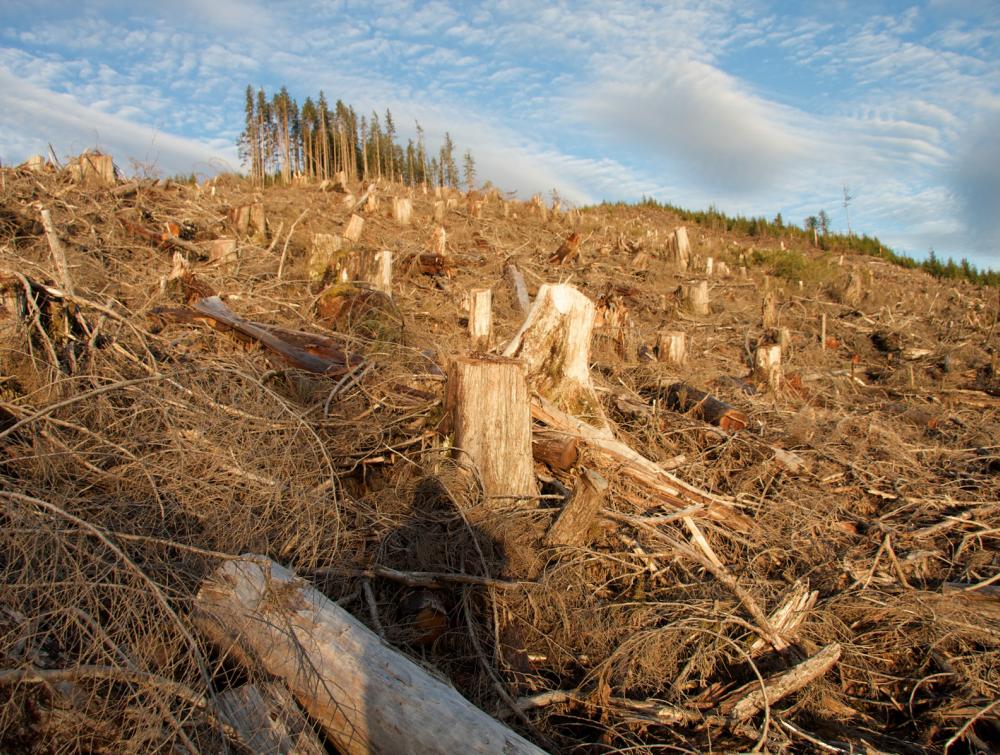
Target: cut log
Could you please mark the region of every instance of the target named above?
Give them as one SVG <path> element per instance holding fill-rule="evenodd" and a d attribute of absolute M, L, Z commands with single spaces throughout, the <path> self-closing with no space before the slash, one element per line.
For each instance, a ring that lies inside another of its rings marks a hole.
<path fill-rule="evenodd" d="M 536 429 L 532 436 L 532 451 L 535 461 L 547 464 L 552 470 L 567 470 L 573 467 L 579 459 L 579 439 L 574 436 L 551 431 Z"/>
<path fill-rule="evenodd" d="M 425 275 L 450 277 L 454 266 L 451 258 L 447 255 L 432 252 L 419 254 L 416 259 L 420 270 Z"/>
<path fill-rule="evenodd" d="M 406 226 L 410 224 L 412 212 L 412 200 L 408 198 L 393 198 L 393 203 L 392 207 L 394 220 L 401 225 Z"/>
<path fill-rule="evenodd" d="M 700 280 L 687 285 L 685 289 L 685 299 L 688 308 L 693 314 L 705 316 L 710 313 L 708 280 Z"/>
<path fill-rule="evenodd" d="M 531 308 L 531 302 L 523 276 L 516 266 L 512 264 L 508 264 L 505 269 L 505 274 L 514 290 L 517 303 L 523 315 L 527 315 Z"/>
<path fill-rule="evenodd" d="M 697 508 L 691 515 L 703 517 L 725 524 L 735 530 L 746 532 L 753 528 L 752 520 L 735 510 L 733 502 L 688 484 L 668 472 L 655 462 L 651 461 L 620 441 L 561 410 L 543 397 L 536 397 L 531 404 L 532 417 L 547 427 L 567 435 L 578 437 L 594 457 L 599 458 L 642 487 L 650 494 L 672 509 Z"/>
<path fill-rule="evenodd" d="M 471 342 L 471 348 L 473 352 L 481 352 L 488 351 L 492 346 L 492 290 L 488 288 L 475 289 L 470 292 L 469 325 L 469 330 Z"/>
<path fill-rule="evenodd" d="M 670 385 L 666 393 L 666 404 L 670 409 L 696 417 L 728 431 L 736 431 L 744 429 L 748 426 L 748 418 L 744 412 L 729 404 L 720 400 L 708 393 L 681 382 Z"/>
<path fill-rule="evenodd" d="M 684 364 L 687 358 L 686 345 L 686 333 L 677 331 L 660 331 L 657 338 L 656 351 L 659 361 L 668 363 L 680 366 Z"/>
<path fill-rule="evenodd" d="M 221 691 L 216 697 L 216 702 L 221 712 L 220 719 L 237 731 L 241 741 L 251 752 L 266 755 L 325 755 L 326 749 L 290 694 L 281 684 L 267 683 L 262 685 L 246 685 Z"/>
<path fill-rule="evenodd" d="M 532 434 L 530 400 L 524 365 L 516 359 L 482 357 L 455 358 L 449 371 L 447 404 L 451 415 L 456 447 L 462 455 L 461 460 L 472 464 L 477 468 L 486 495 L 503 498 L 527 506 L 534 506 L 533 498 L 537 493 L 532 455 Z"/>
<path fill-rule="evenodd" d="M 755 349 L 754 362 L 754 377 L 758 382 L 765 383 L 773 392 L 779 389 L 781 382 L 781 347 L 777 344 L 762 344 Z"/>
<path fill-rule="evenodd" d="M 682 226 L 675 229 L 668 243 L 668 256 L 670 260 L 679 270 L 684 271 L 688 270 L 691 253 L 691 249 L 686 228 Z"/>
<path fill-rule="evenodd" d="M 234 656 L 259 665 L 285 682 L 295 697 L 341 752 L 349 755 L 375 753 L 543 753 L 539 749 L 471 704 L 451 687 L 390 647 L 352 616 L 286 569 L 264 557 L 249 556 L 223 564 L 202 586 L 195 601 L 197 622 L 204 634 Z"/>
<path fill-rule="evenodd" d="M 533 306 L 521 328 L 508 344 L 502 354 L 506 357 L 520 357 L 526 365 L 529 383 L 534 390 L 576 416 L 584 417 L 597 426 L 606 428 L 607 424 L 601 405 L 592 386 L 589 367 L 591 340 L 596 314 L 595 304 L 585 295 L 569 284 L 544 284 L 540 288 Z"/>
<path fill-rule="evenodd" d="M 360 216 L 356 214 L 352 214 L 343 233 L 344 238 L 352 242 L 358 242 L 362 234 L 364 223 L 364 219 Z"/>
<path fill-rule="evenodd" d="M 546 535 L 545 544 L 551 547 L 564 546 L 579 547 L 590 543 L 590 534 L 596 522 L 609 485 L 603 477 L 592 470 L 582 469 L 580 477 L 569 500 L 565 503 L 560 513 Z"/>

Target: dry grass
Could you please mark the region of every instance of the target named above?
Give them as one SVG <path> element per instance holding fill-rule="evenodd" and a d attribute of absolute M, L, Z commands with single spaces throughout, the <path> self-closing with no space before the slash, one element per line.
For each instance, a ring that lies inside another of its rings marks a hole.
<path fill-rule="evenodd" d="M 942 589 L 945 583 L 981 584 L 999 573 L 998 399 L 960 392 L 996 361 L 994 302 L 969 285 L 947 287 L 916 273 L 876 266 L 877 286 L 858 307 L 841 307 L 824 292 L 828 270 L 792 277 L 779 295 L 781 324 L 795 334 L 781 395 L 747 394 L 729 377 L 746 375 L 747 351 L 760 337 L 761 270 L 713 282 L 714 313 L 704 319 L 687 316 L 671 293 L 685 280 L 656 255 L 674 220 L 658 210 L 602 207 L 543 223 L 526 204 L 487 200 L 482 218 L 469 218 L 462 202 L 445 220 L 457 275 L 437 282 L 407 267 L 429 238 L 433 196 L 415 195 L 416 225 L 400 229 L 384 214 L 368 215 L 361 249 L 392 249 L 397 259 L 394 298 L 404 323 L 403 339 L 374 339 L 370 321 L 340 334 L 371 366 L 356 380 L 323 378 L 289 369 L 260 350 L 198 325 L 153 326 L 152 309 L 182 304 L 176 292 L 159 284 L 171 267 L 170 254 L 127 230 L 118 217 L 151 228 L 177 221 L 194 243 L 229 234 L 224 210 L 254 198 L 238 181 L 208 190 L 144 184 L 132 198 L 79 189 L 59 176 L 4 170 L 0 208 L 0 259 L 4 270 L 57 283 L 33 202 L 49 208 L 63 236 L 78 298 L 73 307 L 2 325 L 0 429 L 0 700 L 0 747 L 7 751 L 221 751 L 243 747 L 221 721 L 216 694 L 247 680 L 247 672 L 201 639 L 189 615 L 199 582 L 224 559 L 246 552 L 264 553 L 307 577 L 365 622 L 373 623 L 358 570 L 374 567 L 523 578 L 525 541 L 543 565 L 532 583 L 511 590 L 457 585 L 440 591 L 450 627 L 432 646 L 415 647 L 401 607 L 411 589 L 385 578 L 369 581 L 379 623 L 389 640 L 444 675 L 473 701 L 545 746 L 560 751 L 684 750 L 814 748 L 809 736 L 842 750 L 957 751 L 997 746 L 1000 627 L 997 608 Z M 629 313 L 622 330 L 595 338 L 595 376 L 620 437 L 655 460 L 684 455 L 681 478 L 735 499 L 756 525 L 744 535 L 700 519 L 697 524 L 734 581 L 728 584 L 692 554 L 690 531 L 681 520 L 627 524 L 671 513 L 596 458 L 584 460 L 613 482 L 600 535 L 585 549 L 543 550 L 532 544 L 558 511 L 547 497 L 530 511 L 483 497 L 476 482 L 453 463 L 438 433 L 443 383 L 433 366 L 466 349 L 461 293 L 476 285 L 495 285 L 496 337 L 506 340 L 521 321 L 502 275 L 508 258 L 520 265 L 532 290 L 543 281 L 568 280 L 595 298 L 613 296 Z M 238 264 L 195 268 L 244 317 L 301 330 L 317 330 L 304 267 L 313 232 L 336 232 L 349 214 L 337 195 L 300 187 L 270 190 L 262 197 L 278 238 L 241 241 Z M 835 641 L 844 649 L 834 670 L 741 727 L 725 722 L 717 706 L 737 686 L 784 670 Z M 753 429 L 730 435 L 660 407 L 658 385 L 682 378 L 748 411 Z M 761 631 L 747 603 L 772 612 L 800 581 L 820 594 L 784 651 L 751 650 Z M 629 344 L 650 343 L 664 326 L 689 332 L 692 355 L 686 369 L 639 361 Z M 886 329 L 933 353 L 912 363 L 876 352 L 869 335 Z M 585 241 L 579 266 L 559 269 L 544 263 L 574 222 Z M 695 253 L 736 260 L 750 240 L 695 234 Z M 496 692 L 500 680 L 509 699 L 562 690 L 561 700 L 515 715 Z M 793 450 L 809 462 L 809 473 L 791 476 L 772 463 L 774 445 Z M 819 313 L 826 312 L 838 349 L 818 348 Z M 626 413 L 615 400 L 622 393 L 652 408 L 642 415 Z M 648 701 L 687 717 L 668 724 L 649 715 Z M 650 270 L 634 274 L 628 262 L 639 248 L 651 253 Z M 282 281 L 275 274 L 285 245 L 288 259 Z M 310 208 L 290 239 L 284 234 Z"/>

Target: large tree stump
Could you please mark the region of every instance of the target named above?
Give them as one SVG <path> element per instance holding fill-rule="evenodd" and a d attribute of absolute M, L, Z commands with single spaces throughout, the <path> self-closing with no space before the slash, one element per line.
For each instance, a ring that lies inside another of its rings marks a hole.
<path fill-rule="evenodd" d="M 529 382 L 533 389 L 571 413 L 601 427 L 606 427 L 606 418 L 592 386 L 589 367 L 590 361 L 591 338 L 596 316 L 595 304 L 585 295 L 569 284 L 545 284 L 540 287 L 533 306 L 521 328 L 508 344 L 503 353 L 505 357 L 519 357 L 526 363 Z"/>
<path fill-rule="evenodd" d="M 405 226 L 410 224 L 412 212 L 412 200 L 408 198 L 394 198 L 392 207 L 394 220 L 401 225 Z"/>
<path fill-rule="evenodd" d="M 685 288 L 685 299 L 689 310 L 694 314 L 704 316 L 710 313 L 708 281 L 706 280 L 694 281 Z"/>
<path fill-rule="evenodd" d="M 196 618 L 201 631 L 230 654 L 283 680 L 301 705 L 319 725 L 340 751 L 349 755 L 376 753 L 543 753 L 539 749 L 474 706 L 447 683 L 441 681 L 392 648 L 343 609 L 288 570 L 260 555 L 225 562 L 202 586 L 196 598 Z"/>
<path fill-rule="evenodd" d="M 475 289 L 470 292 L 469 321 L 469 330 L 471 341 L 471 347 L 474 352 L 481 352 L 488 351 L 491 346 L 492 336 L 492 290 L 488 288 Z"/>
<path fill-rule="evenodd" d="M 686 333 L 677 331 L 659 331 L 657 339 L 656 350 L 659 361 L 677 365 L 683 365 L 686 361 L 687 357 L 686 346 Z"/>
<path fill-rule="evenodd" d="M 71 177 L 77 182 L 93 186 L 113 186 L 116 181 L 116 173 L 112 156 L 95 151 L 86 151 L 71 161 L 67 167 Z"/>
<path fill-rule="evenodd" d="M 754 357 L 754 375 L 757 380 L 767 384 L 772 391 L 776 391 L 780 387 L 781 379 L 781 346 L 777 344 L 764 344 L 757 347 Z"/>
<path fill-rule="evenodd" d="M 689 266 L 691 253 L 691 249 L 686 228 L 680 225 L 673 233 L 668 242 L 668 256 L 671 262 L 675 264 L 679 270 L 686 271 Z"/>
<path fill-rule="evenodd" d="M 528 498 L 537 495 L 532 454 L 532 431 L 530 399 L 523 363 L 515 359 L 479 356 L 456 358 L 451 366 L 448 383 L 448 407 L 451 414 L 456 446 L 462 454 L 462 460 L 473 463 L 478 470 L 486 495 L 516 500 L 521 496 Z M 528 500 L 527 505 L 534 505 L 534 500 Z"/>
<path fill-rule="evenodd" d="M 356 214 L 352 214 L 343 233 L 344 238 L 356 243 L 360 239 L 364 225 L 364 219 L 360 216 Z"/>

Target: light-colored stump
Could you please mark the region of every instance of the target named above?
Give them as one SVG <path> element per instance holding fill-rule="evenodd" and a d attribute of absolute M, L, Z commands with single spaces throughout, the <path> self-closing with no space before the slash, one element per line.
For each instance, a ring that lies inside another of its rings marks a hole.
<path fill-rule="evenodd" d="M 437 225 L 432 232 L 429 244 L 431 253 L 439 255 L 446 255 L 446 246 L 447 234 L 444 226 Z"/>
<path fill-rule="evenodd" d="M 391 250 L 382 250 L 375 255 L 375 265 L 371 281 L 375 288 L 388 296 L 392 296 L 392 261 L 393 255 Z"/>
<path fill-rule="evenodd" d="M 779 389 L 781 382 L 781 346 L 777 344 L 764 344 L 757 347 L 754 358 L 754 373 L 757 380 L 766 383 L 773 392 Z"/>
<path fill-rule="evenodd" d="M 764 295 L 762 302 L 762 325 L 765 329 L 769 329 L 777 327 L 778 321 L 777 300 L 775 294 L 771 291 L 767 291 Z"/>
<path fill-rule="evenodd" d="M 355 243 L 360 240 L 364 225 L 364 219 L 360 216 L 356 214 L 352 214 L 343 233 L 344 238 Z"/>
<path fill-rule="evenodd" d="M 607 422 L 593 388 L 589 368 L 592 333 L 596 317 L 596 306 L 587 296 L 569 284 L 545 284 L 540 287 L 533 306 L 521 328 L 504 349 L 504 357 L 520 357 L 525 362 L 529 382 L 533 389 L 569 412 L 601 427 L 607 428 Z"/>
<path fill-rule="evenodd" d="M 535 504 L 531 497 L 537 494 L 532 453 L 532 427 L 529 391 L 523 363 L 515 359 L 488 357 L 459 357 L 451 365 L 448 382 L 448 407 L 451 415 L 456 447 L 460 451 L 460 461 L 474 465 L 478 472 L 486 495 L 504 498 L 503 504 L 518 503 L 518 496 L 526 496 L 520 503 L 529 507 Z"/>
<path fill-rule="evenodd" d="M 685 227 L 679 226 L 673 233 L 668 243 L 668 255 L 670 260 L 679 270 L 684 271 L 688 270 L 691 253 L 691 248 L 687 232 Z"/>
<path fill-rule="evenodd" d="M 482 289 L 475 289 L 470 292 L 469 321 L 469 329 L 472 351 L 477 352 L 488 351 L 492 344 L 492 290 L 487 287 Z"/>
<path fill-rule="evenodd" d="M 393 198 L 393 216 L 395 221 L 401 225 L 406 226 L 410 224 L 412 212 L 412 200 L 408 198 Z"/>
<path fill-rule="evenodd" d="M 439 223 L 443 223 L 445 218 L 446 210 L 445 201 L 439 200 L 434 202 L 434 210 L 433 214 L 435 222 Z"/>
<path fill-rule="evenodd" d="M 656 348 L 657 354 L 659 361 L 677 365 L 683 365 L 686 361 L 687 357 L 686 344 L 686 333 L 677 331 L 662 331 L 658 333 Z"/>
<path fill-rule="evenodd" d="M 714 270 L 714 261 L 712 257 L 707 257 L 705 260 L 705 271 L 706 277 L 712 277 Z"/>
<path fill-rule="evenodd" d="M 710 314 L 709 292 L 707 279 L 693 282 L 687 286 L 685 293 L 685 297 L 688 309 L 694 314 L 703 316 Z"/>
<path fill-rule="evenodd" d="M 340 236 L 323 233 L 315 233 L 312 240 L 312 249 L 307 264 L 307 274 L 311 287 L 315 289 L 323 284 L 328 278 L 342 250 L 342 240 Z"/>

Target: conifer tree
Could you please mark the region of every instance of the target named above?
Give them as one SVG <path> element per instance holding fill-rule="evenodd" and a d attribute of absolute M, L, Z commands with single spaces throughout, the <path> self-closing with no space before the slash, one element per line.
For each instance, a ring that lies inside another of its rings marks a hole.
<path fill-rule="evenodd" d="M 465 181 L 468 191 L 471 192 L 475 189 L 475 179 L 476 175 L 475 164 L 471 151 L 467 149 L 463 157 L 463 164 Z"/>

